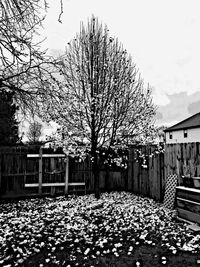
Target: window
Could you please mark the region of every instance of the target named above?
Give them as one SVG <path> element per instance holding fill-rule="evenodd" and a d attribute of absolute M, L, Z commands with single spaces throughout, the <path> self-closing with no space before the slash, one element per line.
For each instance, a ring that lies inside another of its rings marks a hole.
<path fill-rule="evenodd" d="M 169 139 L 173 139 L 173 137 L 172 132 L 169 132 Z"/>
<path fill-rule="evenodd" d="M 186 130 L 188 129 L 184 130 L 184 138 L 187 138 L 188 136 L 188 130 Z"/>

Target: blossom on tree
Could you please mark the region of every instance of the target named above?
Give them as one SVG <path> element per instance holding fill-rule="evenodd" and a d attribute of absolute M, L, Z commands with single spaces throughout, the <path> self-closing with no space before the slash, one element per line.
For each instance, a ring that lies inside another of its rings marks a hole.
<path fill-rule="evenodd" d="M 54 120 L 61 126 L 57 134 L 57 140 L 66 147 L 68 151 L 71 149 L 76 151 L 90 151 L 94 167 L 94 172 L 97 167 L 97 155 L 99 150 L 103 147 L 109 148 L 120 147 L 124 147 L 134 142 L 139 141 L 145 142 L 152 134 L 154 128 L 152 123 L 155 112 L 155 107 L 152 102 L 151 89 L 148 85 L 146 88 L 131 57 L 119 42 L 117 38 L 113 38 L 109 36 L 108 29 L 98 22 L 98 18 L 92 17 L 87 26 L 81 25 L 80 32 L 68 45 L 65 53 L 60 59 L 61 68 L 59 70 L 60 74 L 63 78 L 63 87 L 62 98 L 59 105 L 53 102 L 47 104 L 47 112 L 44 112 L 43 117 L 46 121 Z"/>

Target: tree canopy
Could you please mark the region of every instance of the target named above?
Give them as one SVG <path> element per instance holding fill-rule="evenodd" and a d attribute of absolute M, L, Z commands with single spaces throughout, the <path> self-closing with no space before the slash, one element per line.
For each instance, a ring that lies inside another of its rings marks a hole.
<path fill-rule="evenodd" d="M 67 152 L 81 156 L 89 152 L 93 163 L 93 171 L 95 179 L 95 195 L 99 198 L 98 161 L 98 154 L 100 149 L 106 147 L 107 149 L 125 146 L 133 142 L 139 141 L 146 142 L 152 135 L 153 128 L 152 121 L 155 114 L 155 107 L 152 102 L 151 89 L 149 86 L 146 88 L 131 57 L 116 38 L 110 37 L 107 27 L 98 22 L 98 18 L 92 17 L 87 26 L 81 25 L 80 31 L 72 41 L 68 43 L 65 54 L 60 59 L 60 73 L 63 78 L 63 85 L 61 94 L 62 98 L 59 105 L 53 101 L 47 103 L 46 107 L 43 111 L 43 118 L 47 121 L 54 120 L 60 127 L 56 139 L 61 145 L 65 147 Z"/>
<path fill-rule="evenodd" d="M 48 104 L 48 113 L 43 114 L 46 119 L 56 121 L 60 126 L 59 136 L 61 141 L 69 148 L 82 146 L 91 148 L 93 143 L 95 148 L 106 147 L 110 147 L 117 144 L 124 145 L 139 141 L 146 142 L 151 136 L 153 129 L 152 122 L 155 112 L 155 107 L 152 102 L 151 89 L 149 86 L 146 88 L 131 57 L 119 42 L 118 39 L 110 37 L 108 31 L 107 27 L 99 23 L 97 18 L 92 17 L 87 26 L 81 25 L 80 33 L 69 43 L 65 53 L 60 60 L 62 64 L 60 72 L 64 79 L 63 87 L 64 91 L 63 98 L 59 105 L 55 105 L 53 102 Z"/>

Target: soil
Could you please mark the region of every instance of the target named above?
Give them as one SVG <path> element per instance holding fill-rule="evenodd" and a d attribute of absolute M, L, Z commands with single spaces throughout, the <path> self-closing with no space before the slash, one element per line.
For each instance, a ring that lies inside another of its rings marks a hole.
<path fill-rule="evenodd" d="M 196 253 L 194 254 L 190 252 L 178 252 L 174 255 L 166 249 L 161 247 L 160 244 L 153 247 L 142 245 L 137 247 L 134 251 L 130 257 L 122 251 L 119 257 L 112 255 L 105 256 L 101 257 L 101 256 L 94 259 L 84 260 L 84 255 L 79 255 L 78 259 L 74 264 L 69 260 L 69 256 L 66 248 L 61 251 L 55 253 L 56 258 L 59 262 L 60 266 L 72 266 L 70 267 L 79 266 L 83 266 L 90 267 L 94 266 L 105 267 L 134 267 L 132 266 L 141 267 L 157 267 L 161 266 L 176 267 L 200 267 L 200 254 Z M 52 264 L 45 263 L 45 258 L 47 258 L 49 254 L 45 253 L 38 254 L 28 260 L 24 264 L 24 266 L 30 266 L 34 267 L 39 266 L 58 266 L 58 264 Z M 166 258 L 166 262 L 162 259 Z M 39 264 L 43 263 L 43 265 Z"/>

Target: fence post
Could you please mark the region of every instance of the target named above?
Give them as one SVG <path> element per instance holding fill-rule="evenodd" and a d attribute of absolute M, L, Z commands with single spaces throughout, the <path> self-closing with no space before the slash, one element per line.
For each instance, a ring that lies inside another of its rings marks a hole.
<path fill-rule="evenodd" d="M 39 152 L 39 187 L 38 192 L 40 196 L 42 193 L 42 147 L 40 147 Z"/>
<path fill-rule="evenodd" d="M 66 159 L 66 167 L 65 171 L 66 169 L 65 174 L 65 194 L 67 197 L 68 193 L 68 189 L 69 175 L 69 156 L 67 156 Z"/>

